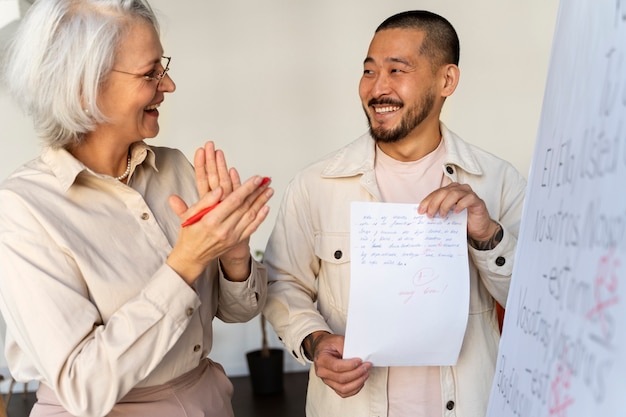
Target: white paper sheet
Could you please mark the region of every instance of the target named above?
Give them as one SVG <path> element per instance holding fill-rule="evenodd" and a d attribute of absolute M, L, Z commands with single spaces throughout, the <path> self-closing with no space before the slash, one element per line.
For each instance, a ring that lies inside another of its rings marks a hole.
<path fill-rule="evenodd" d="M 351 287 L 343 358 L 359 357 L 378 366 L 405 366 L 454 365 L 458 358 L 467 323 L 469 304 L 469 274 L 467 244 L 467 212 L 431 219 L 417 213 L 418 204 L 401 204 L 353 202 L 351 208 Z"/>

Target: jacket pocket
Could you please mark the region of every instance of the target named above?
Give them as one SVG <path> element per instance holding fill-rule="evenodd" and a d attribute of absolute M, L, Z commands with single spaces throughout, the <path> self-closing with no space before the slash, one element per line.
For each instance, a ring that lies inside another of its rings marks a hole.
<path fill-rule="evenodd" d="M 345 332 L 345 324 L 349 298 L 350 278 L 350 233 L 321 233 L 315 236 L 315 254 L 320 260 L 320 269 L 318 277 L 318 308 L 333 330 L 341 333 Z"/>

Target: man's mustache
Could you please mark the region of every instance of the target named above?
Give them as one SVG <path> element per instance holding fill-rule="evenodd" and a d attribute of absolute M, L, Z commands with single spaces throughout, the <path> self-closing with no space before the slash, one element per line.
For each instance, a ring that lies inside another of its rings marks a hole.
<path fill-rule="evenodd" d="M 379 99 L 372 99 L 368 102 L 368 106 L 379 105 L 389 105 L 402 107 L 403 103 L 400 101 L 389 98 L 383 98 Z"/>

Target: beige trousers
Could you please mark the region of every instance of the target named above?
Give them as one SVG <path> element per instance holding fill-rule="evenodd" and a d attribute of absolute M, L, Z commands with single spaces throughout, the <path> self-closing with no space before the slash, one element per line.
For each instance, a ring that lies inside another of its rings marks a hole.
<path fill-rule="evenodd" d="M 233 386 L 220 365 L 206 358 L 202 361 L 198 367 L 165 384 L 157 386 L 133 389 L 117 403 L 106 417 L 113 417 L 147 416 L 154 417 L 234 417 L 231 400 L 233 393 Z M 62 407 L 53 391 L 44 384 L 40 384 L 37 394 L 37 400 L 31 412 L 29 417 L 69 417 L 73 416 Z"/>

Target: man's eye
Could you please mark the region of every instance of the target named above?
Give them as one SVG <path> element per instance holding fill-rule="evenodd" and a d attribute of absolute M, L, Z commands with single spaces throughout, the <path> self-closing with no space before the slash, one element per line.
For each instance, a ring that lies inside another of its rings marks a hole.
<path fill-rule="evenodd" d="M 402 70 L 398 69 L 393 69 L 392 68 L 391 73 L 398 73 L 403 72 Z"/>
<path fill-rule="evenodd" d="M 150 71 L 144 75 L 144 77 L 149 78 L 154 78 L 156 74 L 156 70 L 152 70 Z"/>

